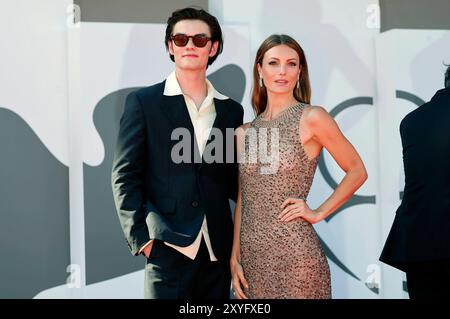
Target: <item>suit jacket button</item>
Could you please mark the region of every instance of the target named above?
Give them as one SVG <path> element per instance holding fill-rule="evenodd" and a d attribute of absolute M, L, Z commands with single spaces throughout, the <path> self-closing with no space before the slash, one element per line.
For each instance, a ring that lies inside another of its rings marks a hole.
<path fill-rule="evenodd" d="M 194 201 L 191 203 L 192 207 L 198 207 L 199 205 L 198 201 Z"/>

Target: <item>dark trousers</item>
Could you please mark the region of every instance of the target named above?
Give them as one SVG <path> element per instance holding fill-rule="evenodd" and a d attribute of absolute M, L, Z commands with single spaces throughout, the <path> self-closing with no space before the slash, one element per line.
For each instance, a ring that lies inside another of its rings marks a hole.
<path fill-rule="evenodd" d="M 161 241 L 155 240 L 150 256 L 147 260 L 145 271 L 144 297 L 147 299 L 229 299 L 231 279 L 229 265 L 229 260 L 217 261 L 211 262 L 207 248 L 203 238 L 196 258 L 193 260 L 187 257 L 176 250 L 166 245 Z"/>
<path fill-rule="evenodd" d="M 411 299 L 431 299 L 450 298 L 450 261 L 432 261 L 428 262 L 418 262 L 413 264 L 409 264 L 406 270 L 408 292 Z"/>

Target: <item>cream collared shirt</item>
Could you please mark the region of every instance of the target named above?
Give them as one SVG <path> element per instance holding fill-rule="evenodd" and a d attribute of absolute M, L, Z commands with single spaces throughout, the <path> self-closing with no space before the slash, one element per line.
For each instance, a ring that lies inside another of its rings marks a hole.
<path fill-rule="evenodd" d="M 216 91 L 210 82 L 206 79 L 207 91 L 207 95 L 198 109 L 193 100 L 182 92 L 176 77 L 176 73 L 172 72 L 166 79 L 164 91 L 164 95 L 168 96 L 183 95 L 185 100 L 186 104 L 194 130 L 195 135 L 200 154 L 202 155 L 216 116 L 214 101 L 214 98 L 223 100 L 229 98 Z M 204 216 L 203 222 L 200 230 L 194 242 L 190 246 L 182 247 L 165 242 L 165 244 L 173 248 L 193 260 L 195 259 L 199 249 L 202 237 L 204 237 L 211 261 L 218 261 L 212 249 L 207 224 L 206 216 Z M 141 250 L 148 245 L 146 244 Z"/>

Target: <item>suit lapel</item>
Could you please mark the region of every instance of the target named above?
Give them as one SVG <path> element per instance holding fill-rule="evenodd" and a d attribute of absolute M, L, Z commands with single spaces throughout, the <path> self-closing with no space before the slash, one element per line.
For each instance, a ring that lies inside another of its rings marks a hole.
<path fill-rule="evenodd" d="M 216 117 L 212 126 L 211 132 L 209 136 L 205 146 L 205 151 L 207 148 L 208 144 L 212 143 L 211 134 L 214 130 L 220 130 L 222 133 L 223 142 L 225 148 L 226 126 L 228 114 L 225 101 L 223 100 L 218 99 L 214 98 L 214 102 L 216 113 Z M 200 165 L 199 164 L 198 169 L 201 169 L 206 163 L 203 156 L 202 157 L 202 161 Z M 218 151 L 217 149 L 216 152 Z"/>
<path fill-rule="evenodd" d="M 190 140 L 191 150 L 191 163 L 200 162 L 200 154 L 198 146 L 195 137 L 195 133 L 185 101 L 182 95 L 171 96 L 167 96 L 163 95 L 161 106 L 162 111 L 167 117 L 173 125 L 172 129 L 181 128 L 185 128 L 189 131 L 190 135 Z"/>

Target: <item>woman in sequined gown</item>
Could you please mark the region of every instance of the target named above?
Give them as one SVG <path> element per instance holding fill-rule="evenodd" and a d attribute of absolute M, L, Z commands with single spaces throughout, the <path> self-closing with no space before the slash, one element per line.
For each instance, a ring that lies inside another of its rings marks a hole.
<path fill-rule="evenodd" d="M 349 199 L 368 177 L 365 168 L 357 152 L 341 132 L 333 119 L 324 108 L 309 105 L 311 93 L 306 58 L 300 45 L 291 37 L 284 35 L 272 35 L 263 42 L 257 52 L 254 67 L 254 83 L 252 101 L 257 117 L 236 130 L 239 165 L 239 193 L 236 205 L 233 247 L 230 263 L 233 289 L 236 298 L 278 299 L 283 298 L 331 298 L 331 282 L 328 262 L 312 225 L 324 219 Z M 316 209 L 311 209 L 306 202 L 321 151 L 324 146 L 346 173 L 342 181 L 328 199 Z"/>

